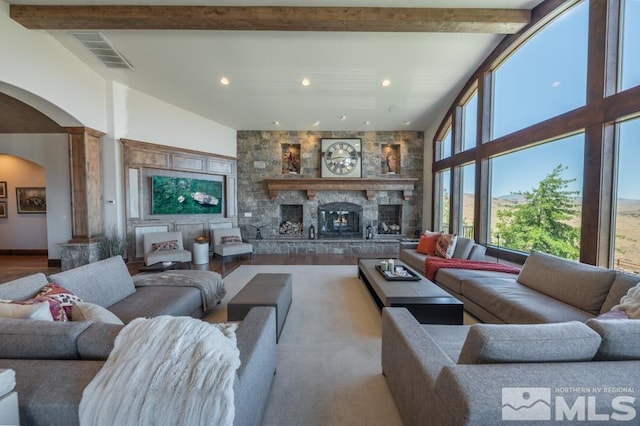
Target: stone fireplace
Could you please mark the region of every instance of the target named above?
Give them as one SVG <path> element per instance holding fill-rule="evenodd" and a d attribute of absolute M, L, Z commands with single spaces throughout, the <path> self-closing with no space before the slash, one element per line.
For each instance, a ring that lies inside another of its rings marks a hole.
<path fill-rule="evenodd" d="M 363 234 L 362 219 L 362 206 L 353 203 L 345 202 L 335 202 L 318 205 L 318 238 L 362 238 Z"/>
<path fill-rule="evenodd" d="M 378 234 L 402 234 L 402 205 L 397 205 L 378 205 Z"/>

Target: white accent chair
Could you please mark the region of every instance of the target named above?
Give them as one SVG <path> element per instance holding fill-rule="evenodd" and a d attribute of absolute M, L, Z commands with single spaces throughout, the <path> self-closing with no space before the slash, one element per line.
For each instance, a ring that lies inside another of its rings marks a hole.
<path fill-rule="evenodd" d="M 212 236 L 214 248 L 213 249 L 214 256 L 217 255 L 221 257 L 222 266 L 224 271 L 225 257 L 245 254 L 249 254 L 250 259 L 252 257 L 253 249 L 252 244 L 242 241 L 241 232 L 239 228 L 235 227 L 236 228 L 220 228 L 212 229 Z M 225 239 L 229 239 L 229 238 L 238 240 L 236 241 L 232 241 L 224 242 Z"/>
<path fill-rule="evenodd" d="M 143 244 L 145 253 L 144 258 L 145 265 L 149 266 L 161 262 L 170 261 L 185 262 L 190 263 L 192 259 L 192 253 L 189 251 L 184 249 L 182 231 L 178 231 L 176 232 L 157 232 L 147 233 L 143 235 Z M 154 250 L 152 245 L 171 241 L 177 241 L 177 248 L 169 250 Z"/>

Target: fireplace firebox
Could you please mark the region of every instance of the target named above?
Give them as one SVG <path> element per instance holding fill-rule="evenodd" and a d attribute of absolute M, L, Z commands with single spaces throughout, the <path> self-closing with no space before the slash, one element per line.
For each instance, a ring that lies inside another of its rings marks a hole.
<path fill-rule="evenodd" d="M 344 202 L 336 202 L 319 205 L 318 209 L 318 238 L 362 238 L 363 234 L 362 221 L 362 215 L 363 207 L 356 204 Z"/>

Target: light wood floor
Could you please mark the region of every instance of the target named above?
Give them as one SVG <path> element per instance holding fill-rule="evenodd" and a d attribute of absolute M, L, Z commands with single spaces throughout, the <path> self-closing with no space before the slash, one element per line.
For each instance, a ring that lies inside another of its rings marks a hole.
<path fill-rule="evenodd" d="M 226 260 L 224 270 L 221 263 L 220 258 L 211 259 L 208 265 L 197 265 L 196 269 L 206 269 L 217 272 L 225 276 L 241 265 L 356 265 L 358 258 L 367 257 L 380 257 L 366 254 L 354 255 L 322 255 L 311 254 L 307 255 L 254 255 L 250 260 L 246 255 Z M 49 260 L 44 256 L 0 256 L 0 283 L 9 281 L 39 272 L 49 275 L 60 271 L 60 268 L 52 268 L 47 266 Z M 137 273 L 139 267 L 142 266 L 142 261 L 127 263 L 129 269 L 132 274 Z"/>

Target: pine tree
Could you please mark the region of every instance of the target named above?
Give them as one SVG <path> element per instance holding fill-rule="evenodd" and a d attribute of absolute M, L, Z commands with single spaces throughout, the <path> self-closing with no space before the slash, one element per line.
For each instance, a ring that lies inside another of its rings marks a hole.
<path fill-rule="evenodd" d="M 496 234 L 499 234 L 502 245 L 506 247 L 527 252 L 534 250 L 543 252 L 574 260 L 579 258 L 580 230 L 570 225 L 569 221 L 578 215 L 577 207 L 574 201 L 579 192 L 567 190 L 568 185 L 576 179 L 567 180 L 561 177 L 562 172 L 568 169 L 560 164 L 539 183 L 538 187 L 531 190 L 513 193 L 524 198 L 524 202 L 514 202 L 503 210 L 497 211 L 498 221 Z"/>

